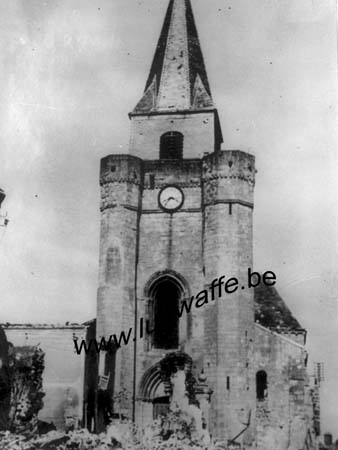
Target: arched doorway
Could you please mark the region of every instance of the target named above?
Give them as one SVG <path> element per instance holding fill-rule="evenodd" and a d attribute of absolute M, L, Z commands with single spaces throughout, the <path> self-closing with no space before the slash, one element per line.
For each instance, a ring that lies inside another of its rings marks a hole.
<path fill-rule="evenodd" d="M 140 414 L 143 424 L 149 423 L 160 416 L 166 416 L 170 407 L 170 399 L 173 393 L 172 375 L 179 371 L 184 371 L 188 376 L 190 386 L 195 386 L 192 382 L 192 360 L 190 356 L 182 352 L 173 352 L 167 354 L 162 360 L 147 370 L 141 378 L 138 390 L 139 406 Z"/>

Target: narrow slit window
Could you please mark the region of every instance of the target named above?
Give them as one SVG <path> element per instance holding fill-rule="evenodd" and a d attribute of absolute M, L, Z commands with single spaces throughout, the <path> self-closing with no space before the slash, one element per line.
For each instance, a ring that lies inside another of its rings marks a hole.
<path fill-rule="evenodd" d="M 261 400 L 260 401 L 264 400 L 267 396 L 267 373 L 262 370 L 257 372 L 256 377 L 256 394 L 257 400 Z"/>
<path fill-rule="evenodd" d="M 150 189 L 154 189 L 155 187 L 155 176 L 154 174 L 150 174 L 149 177 L 149 179 Z"/>

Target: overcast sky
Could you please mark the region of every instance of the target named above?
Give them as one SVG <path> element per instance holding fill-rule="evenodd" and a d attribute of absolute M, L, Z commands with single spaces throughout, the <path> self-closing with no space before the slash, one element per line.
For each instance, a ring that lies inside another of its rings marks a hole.
<path fill-rule="evenodd" d="M 127 114 L 140 99 L 169 0 L 0 0 L 0 186 L 8 193 L 2 209 L 8 211 L 10 222 L 6 231 L 0 229 L 1 322 L 80 322 L 95 317 L 99 232 L 99 160 L 108 153 L 128 153 L 129 121 Z M 322 389 L 323 432 L 329 429 L 338 437 L 338 362 L 337 241 L 337 63 L 336 8 L 334 0 L 192 0 L 193 6 L 214 99 L 219 109 L 226 149 L 241 149 L 255 154 L 257 169 L 254 221 L 254 244 L 255 270 L 273 270 L 277 275 L 277 288 L 302 325 L 308 329 L 308 346 L 312 360 L 324 362 L 326 379 Z"/>

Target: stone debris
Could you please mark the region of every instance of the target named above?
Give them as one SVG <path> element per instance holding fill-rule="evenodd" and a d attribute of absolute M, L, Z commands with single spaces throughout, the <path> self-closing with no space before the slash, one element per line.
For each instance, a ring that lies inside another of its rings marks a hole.
<path fill-rule="evenodd" d="M 157 428 L 153 427 L 152 432 L 144 434 L 142 439 L 136 432 L 133 425 L 129 423 L 121 423 L 111 425 L 106 432 L 97 435 L 91 433 L 86 429 L 81 429 L 67 432 L 53 431 L 41 436 L 16 435 L 9 432 L 0 432 L 0 450 L 170 450 L 237 450 L 236 446 L 228 446 L 222 442 L 217 442 L 206 444 L 194 442 L 186 438 L 179 439 L 177 435 L 173 435 L 167 440 L 159 439 L 157 435 Z"/>

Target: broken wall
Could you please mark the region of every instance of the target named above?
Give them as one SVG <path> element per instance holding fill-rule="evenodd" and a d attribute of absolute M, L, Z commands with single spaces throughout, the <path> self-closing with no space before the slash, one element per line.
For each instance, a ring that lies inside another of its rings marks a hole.
<path fill-rule="evenodd" d="M 84 352 L 80 355 L 75 354 L 73 338 L 77 337 L 81 340 L 85 338 L 86 327 L 83 325 L 65 325 L 61 326 L 45 325 L 14 325 L 7 324 L 3 325 L 8 341 L 12 343 L 15 347 L 34 346 L 38 346 L 45 352 L 45 367 L 43 375 L 43 390 L 46 394 L 43 399 L 44 406 L 40 411 L 38 416 L 40 420 L 53 424 L 59 429 L 64 429 L 68 426 L 75 425 L 82 421 L 84 373 Z"/>
<path fill-rule="evenodd" d="M 264 398 L 256 398 L 256 431 L 257 447 L 261 450 L 298 450 L 306 447 L 304 442 L 308 442 L 308 434 L 313 432 L 313 408 L 308 377 L 306 371 L 307 352 L 303 346 L 289 338 L 285 337 L 256 324 L 255 331 L 255 364 L 256 372 L 265 371 L 267 375 L 267 385 Z"/>

